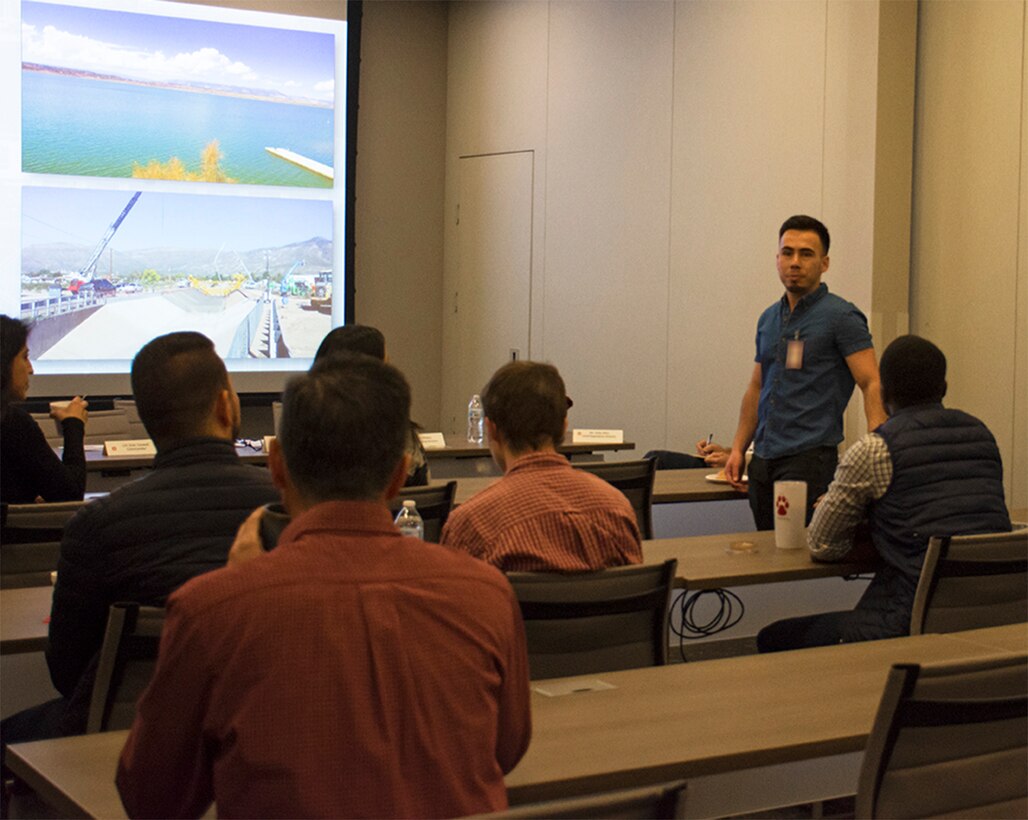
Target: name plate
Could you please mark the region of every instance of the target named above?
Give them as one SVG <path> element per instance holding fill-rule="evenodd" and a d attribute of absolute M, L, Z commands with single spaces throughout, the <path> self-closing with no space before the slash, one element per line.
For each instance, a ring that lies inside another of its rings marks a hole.
<path fill-rule="evenodd" d="M 440 432 L 422 432 L 417 434 L 420 441 L 425 450 L 441 450 L 446 448 L 446 443 L 444 434 Z"/>
<path fill-rule="evenodd" d="M 532 687 L 536 693 L 549 697 L 554 697 L 595 691 L 610 690 L 618 687 L 597 678 L 578 678 L 578 679 L 550 682 Z"/>
<path fill-rule="evenodd" d="M 154 443 L 151 439 L 141 439 L 139 440 L 118 440 L 106 441 L 104 444 L 104 454 L 111 457 L 124 456 L 156 456 L 156 449 Z"/>
<path fill-rule="evenodd" d="M 614 443 L 619 444 L 624 443 L 624 437 L 623 430 L 615 429 L 574 429 L 572 432 L 572 443 L 577 444 L 609 444 Z"/>

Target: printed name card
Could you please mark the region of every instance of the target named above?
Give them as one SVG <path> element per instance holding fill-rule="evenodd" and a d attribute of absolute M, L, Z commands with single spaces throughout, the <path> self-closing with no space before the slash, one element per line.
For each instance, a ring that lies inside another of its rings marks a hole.
<path fill-rule="evenodd" d="M 554 697 L 595 691 L 610 690 L 618 687 L 597 678 L 576 678 L 578 679 L 550 682 L 532 687 L 536 693 L 549 697 Z"/>
<path fill-rule="evenodd" d="M 443 433 L 439 432 L 423 432 L 418 434 L 419 439 L 425 450 L 441 450 L 446 448 L 446 441 Z"/>
<path fill-rule="evenodd" d="M 574 429 L 572 432 L 572 443 L 577 444 L 619 444 L 624 443 L 624 437 L 623 430 L 607 429 Z"/>
<path fill-rule="evenodd" d="M 152 439 L 141 439 L 139 440 L 118 440 L 106 441 L 104 444 L 104 454 L 111 457 L 124 456 L 156 456 L 156 449 Z"/>

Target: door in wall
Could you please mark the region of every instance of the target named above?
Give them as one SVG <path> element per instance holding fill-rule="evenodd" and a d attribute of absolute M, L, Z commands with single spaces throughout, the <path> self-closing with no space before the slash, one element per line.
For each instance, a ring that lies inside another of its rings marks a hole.
<path fill-rule="evenodd" d="M 452 434 L 465 432 L 467 405 L 472 393 L 478 393 L 495 370 L 514 357 L 529 358 L 532 273 L 533 151 L 463 156 L 459 163 L 459 197 L 457 224 L 459 264 L 456 290 L 452 295 L 455 360 L 444 362 L 444 370 L 452 368 L 444 401 L 444 419 L 449 419 Z"/>

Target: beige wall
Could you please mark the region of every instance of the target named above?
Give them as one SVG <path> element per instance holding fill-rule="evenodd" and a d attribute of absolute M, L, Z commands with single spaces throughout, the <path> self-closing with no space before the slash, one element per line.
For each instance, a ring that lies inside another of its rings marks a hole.
<path fill-rule="evenodd" d="M 983 418 L 996 437 L 1005 461 L 1005 481 L 1011 506 L 1028 506 L 1028 330 L 1028 194 L 1028 116 L 1025 3 L 1021 0 L 922 2 L 920 12 L 911 282 L 911 328 L 941 345 L 949 360 L 947 403 Z"/>
<path fill-rule="evenodd" d="M 754 327 L 759 312 L 781 294 L 774 268 L 777 227 L 786 216 L 802 211 L 822 215 L 834 233 L 829 285 L 872 315 L 872 278 L 880 148 L 875 116 L 879 90 L 879 4 L 858 0 L 783 2 L 656 1 L 652 2 L 464 2 L 451 4 L 448 87 L 445 299 L 448 304 L 456 281 L 457 158 L 492 151 L 533 150 L 536 156 L 531 355 L 560 366 L 575 401 L 572 426 L 621 427 L 643 450 L 666 446 L 685 449 L 712 430 L 721 441 L 731 438 L 744 385 L 752 368 Z M 457 318 L 444 312 L 442 421 L 459 423 L 467 397 L 447 389 L 460 362 L 453 340 Z M 910 53 L 915 33 L 912 24 L 905 29 Z"/>
<path fill-rule="evenodd" d="M 410 37 L 427 47 L 417 58 L 439 87 L 414 94 L 395 78 L 365 79 L 365 106 L 376 81 L 398 98 L 370 140 L 368 111 L 361 109 L 361 165 L 393 181 L 391 135 L 426 165 L 439 161 L 439 131 L 395 135 L 404 106 L 426 96 L 445 111 L 442 192 L 442 252 L 429 220 L 405 240 L 426 262 L 410 282 L 439 291 L 438 323 L 425 320 L 424 336 L 390 338 L 397 359 L 414 373 L 425 423 L 461 427 L 466 396 L 452 394 L 455 336 L 450 306 L 456 282 L 457 157 L 481 153 L 530 150 L 535 154 L 531 356 L 553 360 L 563 369 L 576 402 L 573 425 L 621 426 L 643 447 L 684 447 L 708 432 L 730 437 L 743 382 L 751 367 L 754 318 L 778 293 L 773 264 L 776 225 L 794 210 L 823 214 L 833 233 L 832 267 L 825 281 L 867 311 L 878 348 L 906 330 L 931 336 L 944 347 L 951 361 L 951 402 L 981 416 L 995 431 L 1004 456 L 1012 506 L 1025 506 L 1028 480 L 1028 147 L 1024 0 L 941 2 L 910 2 L 847 0 L 792 2 L 494 2 L 439 4 L 366 3 L 365 51 L 399 59 L 400 71 L 415 72 Z M 363 274 L 359 280 L 358 317 L 386 326 L 393 286 Z M 360 201 L 358 260 L 369 258 L 371 242 L 392 244 L 395 222 L 369 226 Z M 380 212 L 408 196 L 395 180 Z M 850 409 L 847 433 L 859 433 L 863 415 Z M 917 129 L 914 148 L 915 56 Z"/>
<path fill-rule="evenodd" d="M 412 418 L 432 429 L 438 429 L 441 370 L 441 348 L 444 154 L 446 117 L 446 5 L 434 2 L 370 2 L 364 3 L 357 155 L 355 299 L 357 322 L 378 326 L 386 336 L 389 358 L 406 373 L 413 390 Z"/>

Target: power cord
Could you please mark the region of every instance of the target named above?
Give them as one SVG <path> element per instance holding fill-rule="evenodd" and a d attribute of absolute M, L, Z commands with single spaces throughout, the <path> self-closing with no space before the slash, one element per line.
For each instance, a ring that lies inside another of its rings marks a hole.
<path fill-rule="evenodd" d="M 686 661 L 684 649 L 685 641 L 708 637 L 733 627 L 741 621 L 745 610 L 742 600 L 734 593 L 725 589 L 697 590 L 691 594 L 685 589 L 672 601 L 669 613 L 669 630 L 679 638 L 679 651 L 682 661 Z M 697 604 L 706 596 L 714 596 L 717 600 L 718 606 L 710 620 L 703 624 L 696 623 L 695 614 Z M 679 627 L 675 626 L 673 616 L 677 608 L 679 615 Z"/>

